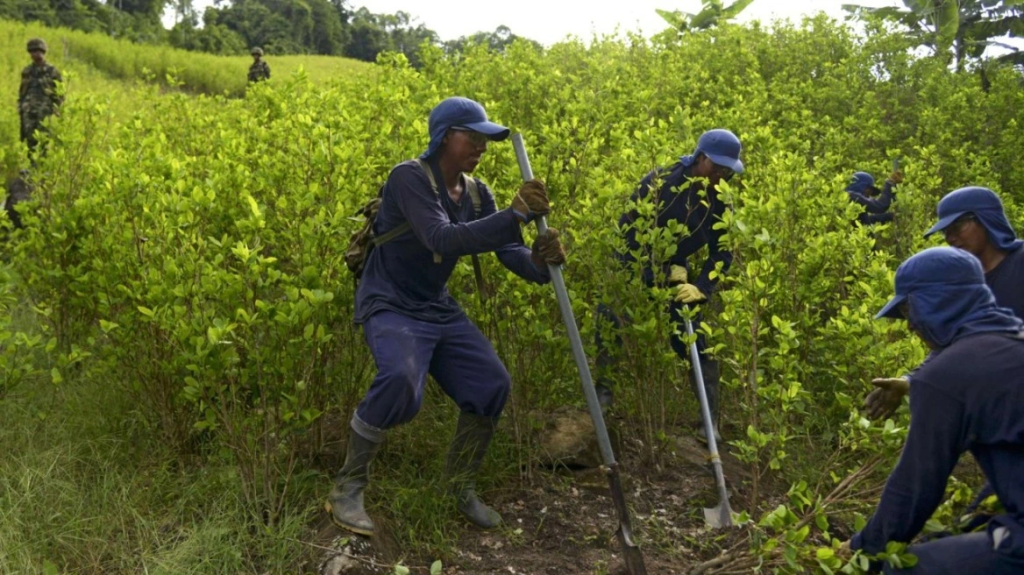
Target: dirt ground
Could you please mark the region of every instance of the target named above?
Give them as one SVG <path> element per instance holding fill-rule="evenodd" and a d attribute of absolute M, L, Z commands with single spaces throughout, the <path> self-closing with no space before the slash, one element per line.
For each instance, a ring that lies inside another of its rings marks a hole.
<path fill-rule="evenodd" d="M 615 532 L 619 525 L 603 468 L 575 466 L 571 469 L 561 466 L 540 473 L 529 487 L 512 488 L 496 493 L 485 493 L 486 500 L 502 514 L 507 528 L 486 533 L 466 523 L 456 546 L 456 557 L 445 563 L 443 573 L 470 575 L 616 574 L 625 573 Z M 674 438 L 662 465 L 643 465 L 638 458 L 638 450 L 622 444 L 617 450 L 627 502 L 632 511 L 633 530 L 641 546 L 649 574 L 673 575 L 686 573 L 690 567 L 714 555 L 714 550 L 706 548 L 709 535 L 701 509 L 718 503 L 714 481 L 705 446 L 690 435 Z M 336 529 L 325 513 L 314 528 L 319 559 L 317 569 L 321 575 L 391 575 L 397 556 L 386 529 L 369 539 Z M 741 509 L 744 499 L 745 468 L 728 453 L 722 454 L 733 510 Z M 405 558 L 412 573 L 429 573 L 430 558 L 418 562 Z M 584 413 L 573 417 L 581 424 L 574 432 L 587 434 L 589 423 Z"/>

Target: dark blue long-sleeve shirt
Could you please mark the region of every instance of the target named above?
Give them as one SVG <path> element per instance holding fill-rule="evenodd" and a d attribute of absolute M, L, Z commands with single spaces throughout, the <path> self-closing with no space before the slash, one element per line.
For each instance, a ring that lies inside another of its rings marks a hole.
<path fill-rule="evenodd" d="M 1005 552 L 1024 555 L 1024 398 L 1024 341 L 1000 333 L 983 333 L 957 339 L 949 346 L 934 353 L 914 374 L 911 389 L 911 421 L 906 445 L 898 463 L 888 480 L 876 512 L 863 530 L 851 539 L 851 548 L 878 554 L 888 541 L 909 542 L 918 534 L 942 500 L 948 479 L 961 454 L 971 450 L 1007 513 L 992 519 L 992 528 L 1004 526 L 1014 533 L 1013 545 Z"/>
<path fill-rule="evenodd" d="M 856 192 L 847 192 L 850 200 L 864 207 L 865 211 L 858 215 L 858 221 L 864 224 L 882 223 L 892 221 L 893 215 L 888 211 L 894 198 L 893 188 L 893 184 L 887 180 L 884 185 L 881 193 L 877 198 L 873 198 L 862 193 Z"/>
<path fill-rule="evenodd" d="M 519 221 L 511 209 L 497 210 L 493 194 L 483 183 L 478 182 L 481 204 L 480 219 L 475 218 L 473 203 L 467 191 L 463 193 L 458 204 L 450 198 L 436 163 L 430 162 L 438 187 L 438 195 L 433 191 L 426 175 L 415 162 L 406 162 L 394 167 L 384 186 L 381 204 L 374 225 L 374 233 L 379 236 L 408 220 L 412 230 L 370 251 L 356 294 L 355 323 L 362 323 L 377 311 L 388 310 L 427 322 L 445 323 L 461 316 L 463 312 L 445 286 L 460 256 L 494 251 L 504 266 L 526 280 L 543 284 L 551 279 L 546 267 L 539 268 L 532 263 L 530 249 L 524 246 Z M 441 263 L 435 263 L 434 254 L 441 255 Z"/>
<path fill-rule="evenodd" d="M 1024 246 L 1020 246 L 1007 253 L 1002 262 L 989 272 L 985 274 L 985 281 L 992 291 L 998 306 L 1012 309 L 1015 316 L 1024 319 Z"/>
<path fill-rule="evenodd" d="M 672 220 L 685 223 L 689 233 L 678 239 L 676 252 L 662 267 L 657 277 L 649 264 L 643 271 L 643 279 L 646 285 L 651 286 L 667 277 L 671 264 L 688 266 L 687 258 L 704 246 L 708 245 L 708 257 L 696 278 L 691 277 L 689 281 L 710 298 L 719 280 L 709 277 L 718 263 L 722 263 L 721 273 L 725 273 L 731 265 L 732 255 L 720 242 L 726 230 L 713 228 L 720 221 L 727 207 L 719 197 L 716 189 L 710 186 L 705 195 L 703 183 L 689 180 L 691 162 L 684 158 L 666 169 L 653 171 L 642 179 L 637 190 L 630 198 L 633 203 L 646 199 L 656 178 L 659 185 L 657 201 L 657 227 L 663 227 Z M 631 224 L 639 218 L 639 211 L 635 207 L 619 218 L 619 227 L 625 230 L 625 238 L 629 252 L 642 249 Z M 632 262 L 636 259 L 630 253 L 618 255 L 624 262 Z"/>

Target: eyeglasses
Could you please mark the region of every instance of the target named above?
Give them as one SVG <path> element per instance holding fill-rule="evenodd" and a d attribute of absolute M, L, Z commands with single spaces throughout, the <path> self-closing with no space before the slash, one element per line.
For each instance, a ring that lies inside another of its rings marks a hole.
<path fill-rule="evenodd" d="M 490 141 L 487 135 L 469 128 L 454 126 L 450 130 L 466 133 L 471 143 L 478 147 L 483 147 Z"/>
<path fill-rule="evenodd" d="M 968 213 L 961 216 L 955 220 L 948 226 L 944 229 L 942 231 L 946 237 L 959 235 L 962 231 L 965 225 L 970 222 L 976 221 L 976 217 L 972 214 Z"/>
<path fill-rule="evenodd" d="M 725 179 L 731 176 L 735 172 L 730 168 L 712 163 L 712 174 L 720 178 L 721 179 Z"/>

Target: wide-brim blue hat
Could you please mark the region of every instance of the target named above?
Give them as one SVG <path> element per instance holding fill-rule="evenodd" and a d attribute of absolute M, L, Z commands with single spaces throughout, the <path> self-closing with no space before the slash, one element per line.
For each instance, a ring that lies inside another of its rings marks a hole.
<path fill-rule="evenodd" d="M 430 113 L 428 124 L 430 142 L 426 151 L 420 157 L 425 159 L 435 153 L 439 148 L 447 131 L 453 127 L 464 127 L 486 135 L 491 141 L 500 141 L 506 139 L 510 134 L 510 129 L 490 121 L 482 105 L 475 101 L 462 97 L 450 97 L 438 104 Z"/>

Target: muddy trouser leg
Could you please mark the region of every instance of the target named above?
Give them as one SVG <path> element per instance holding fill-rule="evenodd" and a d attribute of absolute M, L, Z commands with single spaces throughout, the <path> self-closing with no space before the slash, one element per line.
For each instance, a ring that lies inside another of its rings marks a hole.
<path fill-rule="evenodd" d="M 432 355 L 441 337 L 441 326 L 416 320 L 390 311 L 384 311 L 372 315 L 363 326 L 365 338 L 378 368 L 378 372 L 370 388 L 351 419 L 346 461 L 336 478 L 336 484 L 328 498 L 333 519 L 340 526 L 363 535 L 373 535 L 374 525 L 364 509 L 363 492 L 368 484 L 369 467 L 384 439 L 386 430 L 411 420 L 419 410 Z"/>
<path fill-rule="evenodd" d="M 476 477 L 496 431 L 499 419 L 511 389 L 511 376 L 498 357 L 491 343 L 469 319 L 464 317 L 444 325 L 442 337 L 437 346 L 430 365 L 430 373 L 444 391 L 459 406 L 460 414 L 456 431 L 451 443 L 446 462 L 446 478 L 449 484 L 449 492 L 455 496 L 459 511 L 473 524 L 486 529 L 497 527 L 503 522 L 500 514 L 482 501 L 476 491 Z"/>
<path fill-rule="evenodd" d="M 622 340 L 618 332 L 621 322 L 618 316 L 605 304 L 601 303 L 597 309 L 598 320 L 595 332 L 597 379 L 595 386 L 599 401 L 604 409 L 608 407 L 613 403 L 614 396 L 613 387 L 613 380 L 610 375 L 615 363 L 615 359 L 612 352 L 608 349 L 607 334 L 609 327 L 615 331 L 614 344 L 616 351 L 622 348 Z"/>
<path fill-rule="evenodd" d="M 706 395 L 716 440 L 721 440 L 718 436 L 720 408 L 719 396 L 720 392 L 720 371 L 718 362 L 706 355 L 706 337 L 699 330 L 699 326 L 702 320 L 702 313 L 698 312 L 692 320 L 694 330 L 697 336 L 696 342 Z M 681 337 L 673 336 L 671 340 L 672 347 L 679 358 L 690 364 L 690 354 L 689 347 Z M 680 334 L 685 334 L 686 330 L 681 311 L 684 304 L 673 302 L 670 308 L 670 312 Z M 698 382 L 691 370 L 690 385 L 695 397 L 699 399 L 697 387 Z M 703 424 L 700 424 L 698 434 L 701 438 L 705 435 Z"/>

